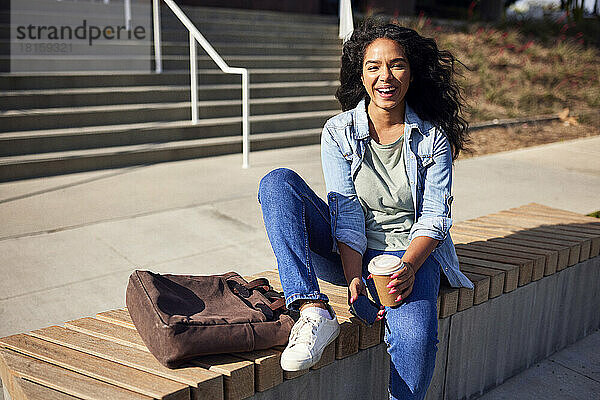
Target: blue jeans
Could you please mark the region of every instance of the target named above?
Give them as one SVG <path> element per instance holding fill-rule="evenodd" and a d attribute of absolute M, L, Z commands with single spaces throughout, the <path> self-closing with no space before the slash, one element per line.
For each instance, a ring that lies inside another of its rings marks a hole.
<path fill-rule="evenodd" d="M 267 233 L 277 260 L 280 278 L 288 308 L 298 310 L 298 300 L 328 300 L 327 296 L 319 291 L 317 278 L 338 285 L 347 286 L 339 254 L 332 252 L 332 238 L 328 205 L 314 193 L 301 177 L 291 170 L 282 168 L 269 172 L 260 182 L 258 196 Z M 391 399 L 423 399 L 432 378 L 437 348 L 437 297 L 440 280 L 440 266 L 431 255 L 417 272 L 412 292 L 397 308 L 386 307 L 385 338 L 391 359 L 389 391 Z M 387 251 L 368 249 L 363 256 L 363 278 L 373 298 L 378 302 L 377 294 L 372 280 L 367 280 L 367 266 L 370 260 L 377 255 L 385 253 L 402 256 L 405 251 Z"/>

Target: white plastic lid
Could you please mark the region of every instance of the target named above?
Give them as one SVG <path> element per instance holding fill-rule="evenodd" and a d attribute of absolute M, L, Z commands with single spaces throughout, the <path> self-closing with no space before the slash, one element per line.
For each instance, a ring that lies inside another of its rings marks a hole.
<path fill-rule="evenodd" d="M 393 255 L 386 254 L 382 254 L 375 257 L 371 260 L 368 266 L 368 270 L 371 274 L 380 275 L 390 275 L 398 270 L 401 263 L 401 258 L 397 256 Z"/>

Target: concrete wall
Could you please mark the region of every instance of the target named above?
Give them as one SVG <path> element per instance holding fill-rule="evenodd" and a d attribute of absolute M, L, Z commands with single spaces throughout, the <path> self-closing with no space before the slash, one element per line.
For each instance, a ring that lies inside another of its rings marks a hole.
<path fill-rule="evenodd" d="M 498 385 L 510 377 L 528 368 L 534 363 L 581 339 L 600 327 L 600 257 L 596 257 L 522 287 L 511 292 L 451 316 L 444 399 L 464 399 Z"/>
<path fill-rule="evenodd" d="M 519 288 L 513 291 L 438 321 L 438 350 L 434 375 L 426 397 L 427 400 L 442 399 L 454 400 L 467 399 L 499 385 L 512 376 L 528 368 L 533 364 L 588 335 L 600 327 L 600 257 L 596 257 Z M 389 371 L 389 360 L 384 343 L 377 346 L 295 379 L 287 381 L 272 389 L 255 395 L 252 399 L 273 400 L 284 398 L 289 399 L 387 399 L 387 386 Z"/>

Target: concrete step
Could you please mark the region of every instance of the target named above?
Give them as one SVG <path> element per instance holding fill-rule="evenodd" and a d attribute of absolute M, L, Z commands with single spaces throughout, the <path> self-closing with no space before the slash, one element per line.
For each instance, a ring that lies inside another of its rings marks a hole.
<path fill-rule="evenodd" d="M 325 32 L 319 30 L 304 32 L 278 32 L 254 30 L 242 31 L 233 30 L 229 31 L 205 29 L 199 31 L 210 42 L 228 42 L 232 43 L 239 42 L 261 42 L 277 44 L 284 43 L 297 43 L 319 45 L 337 45 L 341 43 L 337 33 Z M 164 28 L 161 32 L 161 39 L 164 41 L 183 42 L 187 43 L 189 36 L 187 30 L 179 29 L 175 28 Z"/>
<path fill-rule="evenodd" d="M 337 27 L 337 16 L 328 16 L 316 14 L 295 13 L 260 10 L 249 10 L 228 8 L 183 6 L 182 10 L 187 17 L 198 25 L 205 23 L 214 24 L 218 23 L 251 24 L 264 26 L 279 25 L 287 25 L 303 27 L 317 26 L 332 27 Z M 90 18 L 89 12 L 94 12 L 93 19 L 99 23 L 105 22 L 115 24 L 115 17 L 121 17 L 124 11 L 123 4 L 84 4 L 85 9 L 69 6 L 67 1 L 57 4 L 47 1 L 42 1 L 34 7 L 25 8 L 23 7 L 33 3 L 29 1 L 25 4 L 20 4 L 11 10 L 12 16 L 46 17 L 49 22 L 54 18 L 59 18 L 64 21 L 71 21 L 78 22 L 83 18 Z M 132 16 L 134 21 L 142 16 L 146 16 L 152 12 L 151 3 L 144 5 L 132 1 Z M 169 24 L 180 21 L 166 4 L 161 4 L 161 24 Z M 0 13 L 0 20 L 6 20 L 9 13 L 4 9 Z M 123 23 L 123 19 L 117 22 Z"/>
<path fill-rule="evenodd" d="M 195 126 L 188 121 L 152 122 L 57 129 L 10 132 L 0 133 L 0 156 L 10 156 L 93 148 L 110 147 L 125 145 L 174 141 L 214 137 L 236 136 L 241 134 L 241 116 L 234 117 L 202 119 Z M 254 115 L 250 117 L 251 132 L 255 134 L 302 129 L 321 129 L 326 120 L 340 111 L 336 109 L 282 114 Z"/>
<path fill-rule="evenodd" d="M 96 88 L 57 89 L 0 91 L 0 110 L 31 109 L 36 108 L 94 106 L 117 104 L 133 104 L 178 102 L 189 101 L 190 97 L 190 90 L 189 85 L 167 85 L 163 86 L 100 87 Z M 250 98 L 255 99 L 271 97 L 309 96 L 333 95 L 340 82 L 334 81 L 278 82 L 270 83 L 250 83 Z M 241 84 L 206 85 L 200 85 L 198 89 L 198 99 L 203 100 L 218 100 L 239 99 L 241 95 Z"/>
<path fill-rule="evenodd" d="M 175 103 L 160 103 L 94 106 L 19 110 L 12 110 L 0 112 L 0 132 L 57 129 L 76 127 L 107 125 L 113 125 L 162 121 L 174 121 L 191 119 L 190 102 L 179 102 Z M 330 110 L 336 108 L 338 104 L 334 97 L 330 95 L 323 96 L 311 96 L 250 99 L 250 105 L 251 115 L 258 115 Z M 241 100 L 220 100 L 200 101 L 198 105 L 199 118 L 206 119 L 227 117 L 241 115 Z"/>
<path fill-rule="evenodd" d="M 33 0 L 29 0 L 18 5 L 18 8 L 13 7 L 13 12 L 17 9 L 23 14 L 35 14 L 39 13 L 43 15 L 55 13 L 59 10 L 66 15 L 79 15 L 79 9 L 70 7 L 69 4 L 74 3 L 78 3 L 78 1 L 68 0 L 62 0 L 60 5 L 52 1 L 42 0 L 35 1 Z M 94 10 L 97 14 L 102 15 L 102 14 L 113 15 L 119 14 L 123 12 L 123 1 L 117 2 L 113 1 L 106 4 L 102 2 L 88 2 L 89 4 L 83 4 L 87 7 Z M 147 2 L 143 3 L 132 1 L 131 6 L 132 12 L 144 12 L 150 10 L 151 4 Z"/>
<path fill-rule="evenodd" d="M 315 56 L 319 55 L 326 56 L 336 56 L 340 57 L 342 49 L 341 43 L 337 45 L 329 45 L 309 44 L 289 42 L 280 44 L 265 42 L 234 42 L 230 43 L 224 42 L 215 42 L 211 44 L 217 51 L 221 55 L 251 55 L 280 55 Z M 189 46 L 186 44 L 179 47 L 171 46 L 167 49 L 169 54 L 189 54 Z M 202 48 L 198 45 L 198 56 L 204 53 Z"/>
<path fill-rule="evenodd" d="M 341 42 L 336 33 L 331 33 L 318 31 L 298 32 L 278 32 L 251 30 L 246 31 L 240 30 L 222 31 L 222 29 L 205 29 L 200 32 L 211 44 L 220 42 L 229 43 L 253 43 L 257 42 L 277 45 L 290 43 L 295 44 L 301 44 L 318 46 L 327 45 L 325 46 L 339 45 Z M 189 39 L 189 34 L 186 28 L 173 27 L 161 29 L 161 38 L 163 46 L 171 42 L 179 44 L 187 44 Z M 121 40 L 109 42 L 110 45 L 137 44 L 151 44 L 151 36 L 147 41 L 133 40 Z M 6 24 L 0 24 L 0 37 L 10 39 L 10 26 Z M 81 40 L 70 40 L 66 38 L 62 40 L 46 41 L 39 42 L 81 43 Z M 107 41 L 94 41 L 94 46 L 100 46 L 107 43 Z M 24 40 L 12 39 L 16 43 L 22 43 Z M 16 29 L 16 25 L 12 25 L 13 30 Z"/>
<path fill-rule="evenodd" d="M 144 72 L 123 72 L 99 71 L 97 72 L 63 73 L 20 73 L 0 74 L 0 90 L 25 90 L 71 88 L 133 86 L 143 85 L 144 86 L 185 85 L 189 84 L 189 71 L 170 71 L 160 74 Z M 285 82 L 320 81 L 338 80 L 339 68 L 290 68 L 288 69 L 249 69 L 250 83 Z M 225 74 L 220 70 L 213 69 L 209 70 L 200 70 L 198 74 L 198 84 L 225 84 L 238 83 L 242 80 L 239 75 Z"/>
<path fill-rule="evenodd" d="M 245 21 L 262 22 L 266 21 L 304 23 L 313 23 L 333 25 L 338 23 L 338 15 L 326 15 L 299 13 L 284 12 L 263 10 L 250 10 L 231 8 L 207 7 L 195 7 L 183 6 L 182 9 L 186 14 L 192 18 L 216 19 L 234 21 Z M 163 17 L 172 11 L 167 7 L 162 8 Z"/>
<path fill-rule="evenodd" d="M 337 15 L 326 15 L 259 10 L 213 7 L 179 6 L 189 18 L 200 18 L 218 20 L 237 20 L 259 22 L 273 21 L 282 23 L 287 22 L 337 24 Z M 57 13 L 57 5 L 46 0 L 34 1 L 30 0 L 25 4 L 19 5 L 20 12 L 26 14 L 37 13 L 48 14 Z M 123 2 L 111 2 L 107 4 L 97 2 L 93 4 L 86 4 L 86 6 L 94 6 L 96 14 L 117 15 L 123 13 Z M 141 2 L 131 2 L 132 13 L 151 11 L 151 2 L 139 3 Z M 73 1 L 63 0 L 62 2 L 66 7 L 59 9 L 63 15 L 80 15 L 79 9 L 67 6 Z M 169 7 L 161 1 L 161 19 L 176 18 Z M 0 11 L 0 18 L 8 12 Z"/>
<path fill-rule="evenodd" d="M 126 57 L 118 55 L 79 56 L 63 55 L 50 56 L 46 55 L 32 56 L 0 56 L 0 61 L 17 62 L 28 66 L 31 72 L 58 71 L 80 71 L 105 69 L 109 67 L 115 71 L 123 71 L 129 69 L 139 69 L 142 65 L 150 71 L 153 67 L 153 58 L 147 55 L 130 55 Z M 253 55 L 251 56 L 222 56 L 229 66 L 253 68 L 339 68 L 340 56 L 283 56 Z M 189 54 L 184 55 L 166 55 L 162 56 L 163 70 L 180 70 L 189 69 Z M 199 69 L 210 69 L 218 67 L 212 58 L 206 55 L 199 55 L 197 64 Z"/>
<path fill-rule="evenodd" d="M 313 18 L 303 21 L 299 19 L 302 15 L 287 13 L 278 13 L 282 18 L 257 20 L 243 16 L 237 18 L 228 17 L 220 18 L 216 15 L 206 14 L 202 15 L 197 13 L 185 13 L 194 24 L 200 32 L 219 31 L 257 31 L 284 32 L 292 32 L 307 33 L 319 31 L 329 34 L 336 34 L 340 31 L 337 19 L 331 22 L 324 23 L 320 22 L 315 22 Z M 163 13 L 161 20 L 161 27 L 166 28 L 177 28 L 184 26 L 175 16 L 171 17 L 169 13 Z"/>
<path fill-rule="evenodd" d="M 155 163 L 236 153 L 241 153 L 242 147 L 242 136 L 236 136 L 212 138 L 113 147 L 107 148 L 59 152 L 24 156 L 6 157 L 0 157 L 0 182 L 37 177 L 101 169 L 122 167 L 134 165 Z M 318 143 L 320 139 L 321 129 L 303 129 L 293 131 L 256 134 L 251 135 L 251 151 L 260 150 L 305 145 Z"/>

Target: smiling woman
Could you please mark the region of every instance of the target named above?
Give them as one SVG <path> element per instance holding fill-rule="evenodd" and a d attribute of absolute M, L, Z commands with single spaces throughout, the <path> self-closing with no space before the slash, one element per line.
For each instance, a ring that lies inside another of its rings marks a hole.
<path fill-rule="evenodd" d="M 368 115 L 373 119 L 385 118 L 386 114 L 395 120 L 388 123 L 395 126 L 399 129 L 403 129 L 405 101 L 405 96 L 411 80 L 410 73 L 410 66 L 407 60 L 403 49 L 396 41 L 384 38 L 374 40 L 366 49 L 365 53 L 361 80 L 370 99 L 368 110 Z M 372 135 L 376 142 L 383 144 L 391 143 L 399 137 L 397 131 L 387 131 L 388 137 L 382 139 L 380 130 L 372 129 Z"/>
<path fill-rule="evenodd" d="M 459 89 L 454 80 L 454 56 L 438 49 L 434 40 L 423 37 L 413 30 L 368 18 L 344 45 L 340 77 L 341 85 L 336 94 L 344 112 L 330 119 L 324 126 L 321 142 L 321 157 L 327 192 L 327 203 L 320 199 L 299 175 L 287 168 L 270 171 L 260 182 L 259 194 L 266 230 L 278 263 L 279 272 L 288 308 L 301 310 L 301 317 L 295 324 L 281 359 L 283 369 L 293 371 L 308 368 L 318 362 L 324 349 L 339 334 L 339 327 L 326 295 L 320 292 L 317 278 L 348 287 L 348 302 L 369 305 L 363 297 L 368 290 L 380 308 L 378 319 L 386 318 L 385 338 L 390 356 L 390 399 L 423 399 L 432 378 L 437 348 L 437 299 L 441 270 L 451 286 L 473 288 L 472 283 L 461 273 L 449 230 L 452 224 L 450 208 L 451 204 L 452 162 L 465 145 L 467 125 L 461 114 L 462 102 Z M 382 254 L 397 256 L 400 262 L 392 273 L 384 295 L 393 295 L 395 305 L 383 307 L 368 271 L 369 261 Z M 366 309 L 365 315 L 377 312 Z"/>

